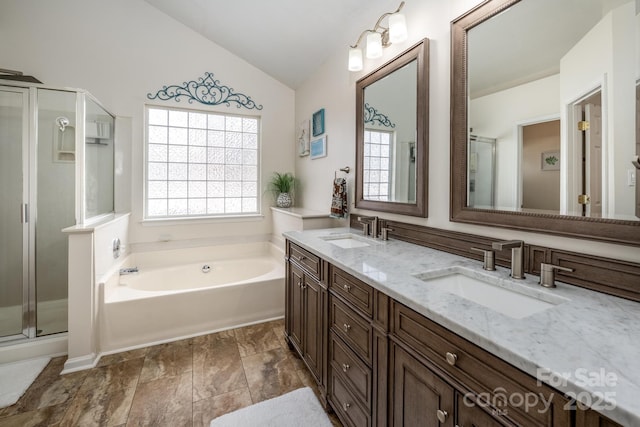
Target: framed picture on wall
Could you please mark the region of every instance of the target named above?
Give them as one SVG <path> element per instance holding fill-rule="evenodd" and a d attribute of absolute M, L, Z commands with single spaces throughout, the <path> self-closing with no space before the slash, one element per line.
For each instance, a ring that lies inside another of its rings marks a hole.
<path fill-rule="evenodd" d="M 310 125 L 309 120 L 305 120 L 299 123 L 298 130 L 298 155 L 301 157 L 309 155 L 309 149 L 310 137 L 309 133 Z"/>
<path fill-rule="evenodd" d="M 327 139 L 326 135 L 322 137 L 315 139 L 310 142 L 310 159 L 314 159 L 327 156 L 327 147 L 326 145 Z"/>
<path fill-rule="evenodd" d="M 541 170 L 546 171 L 560 171 L 560 151 L 549 151 L 547 152 L 542 152 L 541 157 Z"/>
<path fill-rule="evenodd" d="M 324 109 L 320 109 L 312 115 L 312 136 L 315 137 L 320 135 L 325 132 L 325 128 Z"/>

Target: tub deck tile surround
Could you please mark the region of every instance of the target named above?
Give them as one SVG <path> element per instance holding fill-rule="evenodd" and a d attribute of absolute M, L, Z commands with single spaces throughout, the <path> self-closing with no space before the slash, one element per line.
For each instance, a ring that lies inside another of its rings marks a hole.
<path fill-rule="evenodd" d="M 318 394 L 315 384 L 303 363 L 288 348 L 282 337 L 284 332 L 283 319 L 160 345 L 120 353 L 103 357 L 96 368 L 60 376 L 66 357 L 54 358 L 16 404 L 0 410 L 0 427 L 55 426 L 172 426 L 208 426 L 211 419 L 304 386 L 310 386 Z M 341 426 L 334 416 L 330 416 L 335 426 Z"/>

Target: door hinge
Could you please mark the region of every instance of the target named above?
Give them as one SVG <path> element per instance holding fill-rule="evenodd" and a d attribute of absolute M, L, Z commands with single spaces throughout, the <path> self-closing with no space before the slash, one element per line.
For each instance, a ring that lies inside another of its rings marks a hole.
<path fill-rule="evenodd" d="M 580 194 L 582 195 L 578 195 L 578 203 L 584 205 L 589 204 L 590 202 L 590 196 L 585 194 Z"/>
<path fill-rule="evenodd" d="M 581 131 L 586 131 L 590 129 L 590 125 L 589 121 L 579 121 L 578 124 L 578 130 Z"/>

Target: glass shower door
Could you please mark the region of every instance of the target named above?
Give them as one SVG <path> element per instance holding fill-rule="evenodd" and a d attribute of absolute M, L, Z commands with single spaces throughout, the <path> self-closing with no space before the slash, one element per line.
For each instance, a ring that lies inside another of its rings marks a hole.
<path fill-rule="evenodd" d="M 17 338 L 21 336 L 28 336 L 28 239 L 28 235 L 25 216 L 27 195 L 26 180 L 28 144 L 28 89 L 4 87 L 0 86 L 0 201 L 0 273 L 0 341 Z"/>
<path fill-rule="evenodd" d="M 67 331 L 68 319 L 68 245 L 67 236 L 60 230 L 75 225 L 75 199 L 76 143 L 76 113 L 77 93 L 45 89 L 37 89 L 37 117 L 38 121 L 37 150 L 37 218 L 31 218 L 36 227 L 35 238 L 35 280 L 37 311 L 37 337 Z"/>

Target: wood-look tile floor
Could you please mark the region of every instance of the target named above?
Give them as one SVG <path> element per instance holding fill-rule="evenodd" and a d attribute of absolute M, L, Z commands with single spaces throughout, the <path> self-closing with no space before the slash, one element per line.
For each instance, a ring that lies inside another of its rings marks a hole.
<path fill-rule="evenodd" d="M 149 426 L 155 427 L 208 426 L 212 419 L 249 405 L 281 395 L 306 385 L 318 393 L 312 377 L 301 360 L 288 347 L 283 337 L 283 320 L 279 320 L 102 357 L 96 368 L 60 376 L 66 357 L 54 358 L 15 405 L 0 410 L 0 427 L 63 426 Z M 335 426 L 341 425 L 334 415 L 329 416 Z"/>

